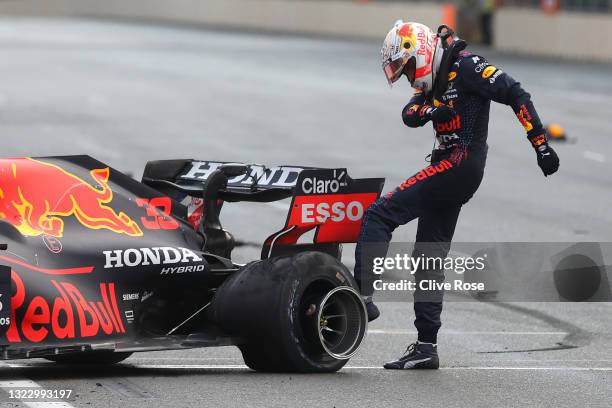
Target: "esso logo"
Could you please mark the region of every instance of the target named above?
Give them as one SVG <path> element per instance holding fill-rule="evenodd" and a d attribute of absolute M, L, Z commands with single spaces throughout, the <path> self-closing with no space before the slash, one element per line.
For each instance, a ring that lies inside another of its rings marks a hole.
<path fill-rule="evenodd" d="M 302 205 L 301 217 L 301 221 L 303 224 L 314 223 L 324 223 L 328 220 L 335 222 L 342 222 L 347 219 L 354 222 L 361 220 L 364 213 L 364 209 L 362 203 L 358 201 L 354 201 L 347 203 L 341 202 L 327 203 L 329 202 L 313 203 L 307 203 Z"/>

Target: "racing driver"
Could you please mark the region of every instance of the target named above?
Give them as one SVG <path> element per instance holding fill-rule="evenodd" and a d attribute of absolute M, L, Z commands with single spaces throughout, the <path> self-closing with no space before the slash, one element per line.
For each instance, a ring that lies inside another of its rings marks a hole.
<path fill-rule="evenodd" d="M 552 175 L 559 169 L 559 159 L 554 150 L 548 145 L 544 129 L 528 93 L 508 74 L 485 59 L 466 50 L 467 44 L 448 27 L 443 25 L 435 32 L 425 25 L 399 20 L 388 33 L 382 47 L 382 68 L 390 85 L 405 75 L 415 90 L 414 95 L 402 112 L 402 119 L 408 127 L 420 127 L 432 121 L 438 146 L 432 151 L 430 164 L 369 207 L 364 217 L 356 250 L 355 276 L 366 303 L 369 320 L 375 320 L 381 313 L 372 301 L 374 276 L 372 266 L 373 259 L 385 256 L 394 230 L 399 226 L 418 218 L 418 226 L 412 257 L 424 256 L 446 258 L 461 208 L 472 197 L 481 183 L 487 154 L 487 133 L 491 100 L 510 106 L 523 126 L 544 176 Z M 400 358 L 383 366 L 388 369 L 437 369 L 439 365 L 437 350 L 437 334 L 441 325 L 442 291 L 419 291 L 418 281 L 426 279 L 441 283 L 444 279 L 444 270 L 421 268 L 415 272 L 416 288 L 414 299 L 415 324 L 419 337 Z"/>

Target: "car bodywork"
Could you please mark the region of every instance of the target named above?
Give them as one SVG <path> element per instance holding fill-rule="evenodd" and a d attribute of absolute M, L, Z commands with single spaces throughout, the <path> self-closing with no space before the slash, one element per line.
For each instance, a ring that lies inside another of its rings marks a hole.
<path fill-rule="evenodd" d="M 231 252 L 236 243 L 233 236 L 222 228 L 219 217 L 223 203 L 238 201 L 266 202 L 291 198 L 290 209 L 283 227 L 268 237 L 262 245 L 262 259 L 303 251 L 321 251 L 339 257 L 341 243 L 356 241 L 364 211 L 380 195 L 384 179 L 351 179 L 345 169 L 320 169 L 291 166 L 271 167 L 191 160 L 167 160 L 148 163 L 141 182 L 88 156 L 63 156 L 59 157 L 0 159 L 0 242 L 8 247 L 0 253 L 0 349 L 4 359 L 37 357 L 93 350 L 110 350 L 125 352 L 238 344 L 240 339 L 227 334 L 207 316 L 206 309 L 214 299 L 216 289 L 242 266 L 231 261 Z M 314 229 L 313 242 L 298 243 L 300 236 Z"/>

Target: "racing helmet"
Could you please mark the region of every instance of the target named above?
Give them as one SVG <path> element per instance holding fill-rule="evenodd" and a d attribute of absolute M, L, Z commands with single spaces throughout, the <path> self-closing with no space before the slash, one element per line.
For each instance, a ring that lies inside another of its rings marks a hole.
<path fill-rule="evenodd" d="M 440 47 L 437 34 L 424 24 L 398 20 L 387 34 L 381 50 L 382 58 L 382 67 L 390 87 L 405 73 L 412 87 L 425 93 L 431 92 L 441 59 L 442 53 L 437 51 Z"/>

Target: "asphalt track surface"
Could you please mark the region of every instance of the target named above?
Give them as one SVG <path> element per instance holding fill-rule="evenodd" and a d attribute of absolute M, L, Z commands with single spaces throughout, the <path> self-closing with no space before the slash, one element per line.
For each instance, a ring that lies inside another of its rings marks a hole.
<path fill-rule="evenodd" d="M 0 25 L 0 130 L 3 157 L 86 153 L 139 178 L 147 160 L 188 157 L 260 163 L 347 167 L 353 177 L 385 176 L 388 190 L 424 166 L 424 158 L 433 143 L 431 128 L 408 130 L 400 121 L 400 110 L 411 94 L 407 82 L 389 90 L 380 70 L 377 44 L 336 40 L 223 32 L 106 21 L 2 19 Z M 442 370 L 430 372 L 390 372 L 381 369 L 381 363 L 398 355 L 415 336 L 409 303 L 382 303 L 382 318 L 375 322 L 360 353 L 340 373 L 325 375 L 271 375 L 254 373 L 244 367 L 238 350 L 231 347 L 137 354 L 114 368 L 65 369 L 39 359 L 7 362 L 0 369 L 0 389 L 18 385 L 73 389 L 77 397 L 67 404 L 80 407 L 195 406 L 405 407 L 576 406 L 610 407 L 612 399 L 612 307 L 605 303 L 519 303 L 507 305 L 458 302 L 446 304 L 439 342 Z M 560 172 L 547 180 L 541 175 L 522 128 L 508 107 L 493 106 L 489 140 L 490 151 L 484 183 L 475 197 L 463 210 L 455 237 L 457 241 L 612 241 L 611 178 L 609 167 L 612 156 L 612 83 L 609 79 L 610 67 L 552 61 L 540 61 L 483 53 L 522 82 L 532 94 L 543 121 L 560 121 L 577 143 L 556 146 L 562 163 Z M 284 223 L 286 202 L 275 205 L 235 205 L 224 212 L 225 226 L 243 240 L 257 243 Z M 400 228 L 393 238 L 400 242 L 414 239 L 415 225 Z M 258 255 L 258 248 L 246 247 L 237 250 L 236 259 L 248 260 Z M 351 265 L 350 247 L 346 249 L 346 263 Z"/>

